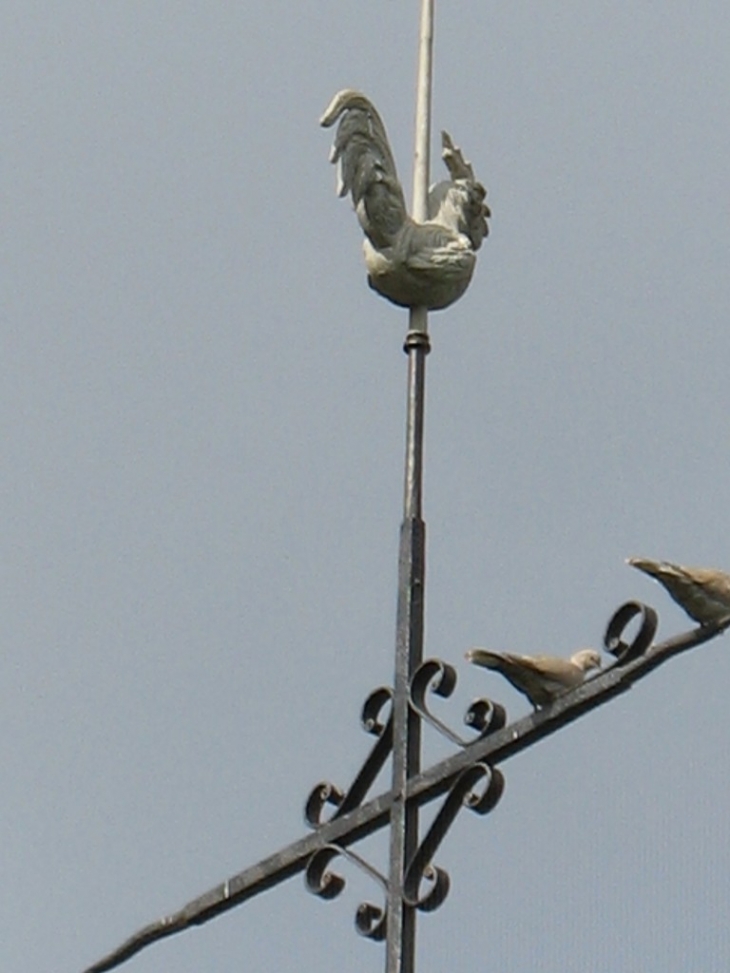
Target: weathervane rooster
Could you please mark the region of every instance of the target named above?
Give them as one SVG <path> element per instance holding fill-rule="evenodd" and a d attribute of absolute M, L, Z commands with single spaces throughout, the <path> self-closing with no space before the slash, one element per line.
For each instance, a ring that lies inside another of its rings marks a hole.
<path fill-rule="evenodd" d="M 409 216 L 383 122 L 373 104 L 360 92 L 347 88 L 336 94 L 320 120 L 322 127 L 330 127 L 339 121 L 329 160 L 337 165 L 337 190 L 339 197 L 351 193 L 354 207 L 365 236 L 363 248 L 370 286 L 393 303 L 405 307 L 425 307 L 431 310 L 443 309 L 462 297 L 471 280 L 476 262 L 476 252 L 489 231 L 487 219 L 491 214 L 485 201 L 486 191 L 447 133 L 442 131 L 442 157 L 451 178 L 431 186 L 428 197 L 428 219 L 421 224 Z"/>

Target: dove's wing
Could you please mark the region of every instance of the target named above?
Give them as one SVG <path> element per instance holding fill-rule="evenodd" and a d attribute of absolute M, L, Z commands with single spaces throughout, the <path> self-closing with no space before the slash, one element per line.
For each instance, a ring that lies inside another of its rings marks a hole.
<path fill-rule="evenodd" d="M 541 706 L 547 704 L 558 694 L 581 683 L 584 677 L 584 671 L 568 660 L 546 655 L 524 656 L 507 653 L 498 653 L 483 649 L 472 649 L 466 654 L 470 662 L 499 671 L 517 689 L 526 695 L 535 706 Z"/>
<path fill-rule="evenodd" d="M 720 622 L 730 615 L 730 575 L 718 569 L 685 567 L 668 561 L 656 561 L 647 558 L 633 557 L 626 562 L 659 581 L 674 599 L 687 613 L 694 620 L 705 625 Z"/>
<path fill-rule="evenodd" d="M 561 658 L 547 655 L 525 656 L 513 656 L 509 654 L 504 654 L 510 659 L 510 664 L 532 674 L 547 687 L 557 692 L 580 684 L 584 677 L 584 672 L 571 661 Z"/>

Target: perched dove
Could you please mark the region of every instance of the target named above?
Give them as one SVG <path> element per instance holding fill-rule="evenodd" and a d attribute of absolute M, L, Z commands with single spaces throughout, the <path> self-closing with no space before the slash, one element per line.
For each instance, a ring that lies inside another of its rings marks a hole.
<path fill-rule="evenodd" d="M 715 569 L 687 567 L 664 561 L 655 561 L 647 558 L 631 557 L 625 562 L 635 567 L 660 582 L 672 597 L 692 619 L 704 626 L 711 626 L 730 619 L 730 574 Z"/>
<path fill-rule="evenodd" d="M 473 648 L 466 653 L 466 659 L 471 663 L 499 671 L 514 687 L 527 696 L 536 708 L 546 705 L 560 694 L 581 684 L 588 671 L 601 667 L 601 657 L 595 649 L 583 649 L 577 652 L 568 660 L 547 655 L 527 656 L 493 652 L 485 649 Z"/>

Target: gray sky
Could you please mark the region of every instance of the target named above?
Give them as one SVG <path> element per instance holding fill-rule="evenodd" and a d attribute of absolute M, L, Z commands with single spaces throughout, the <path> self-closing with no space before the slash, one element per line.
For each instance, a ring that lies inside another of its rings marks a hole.
<path fill-rule="evenodd" d="M 351 205 L 335 198 L 330 139 L 316 119 L 339 87 L 361 87 L 382 111 L 405 186 L 410 187 L 418 3 L 392 0 L 242 3 L 38 2 L 6 3 L 0 16 L 2 107 L 2 457 L 3 549 L 0 678 L 2 969 L 40 973 L 77 972 L 135 930 L 300 835 L 305 796 L 321 778 L 347 785 L 369 748 L 357 716 L 368 691 L 391 680 L 402 468 L 407 316 L 368 291 Z M 624 599 L 638 596 L 660 609 L 660 638 L 691 627 L 663 591 L 622 563 L 631 553 L 730 568 L 727 529 L 730 329 L 729 216 L 730 16 L 721 2 L 439 2 L 433 128 L 448 128 L 488 187 L 494 216 L 471 289 L 458 305 L 430 317 L 434 349 L 428 362 L 425 512 L 429 531 L 426 653 L 458 664 L 459 688 L 441 712 L 455 725 L 473 695 L 491 693 L 517 718 L 530 707 L 497 676 L 461 664 L 468 646 L 567 653 L 600 640 L 607 618 Z M 445 905 L 419 921 L 418 973 L 473 969 L 562 973 L 716 973 L 730 965 L 728 787 L 730 656 L 725 636 L 673 661 L 626 695 L 505 764 L 506 794 L 490 817 L 461 816 L 438 853 L 453 882 Z M 349 889 L 332 905 L 308 896 L 299 877 L 208 925 L 155 946 L 128 963 L 130 973 L 382 969 L 383 950 L 353 933 L 354 907 L 373 891 L 348 871 Z M 448 751 L 426 732 L 426 761 Z M 382 839 L 362 847 L 383 868 Z"/>

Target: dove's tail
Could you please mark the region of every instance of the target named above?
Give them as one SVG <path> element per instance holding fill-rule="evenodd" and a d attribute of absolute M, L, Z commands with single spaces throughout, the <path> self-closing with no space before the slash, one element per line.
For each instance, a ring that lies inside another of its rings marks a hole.
<path fill-rule="evenodd" d="M 501 670 L 505 663 L 505 659 L 501 654 L 484 649 L 476 648 L 472 648 L 466 654 L 466 659 L 470 662 L 476 665 L 491 669 Z"/>
<path fill-rule="evenodd" d="M 680 577 L 684 578 L 686 574 L 685 570 L 679 565 L 666 561 L 655 561 L 651 559 L 639 557 L 632 557 L 627 559 L 626 563 L 651 576 L 659 579 L 669 576 Z"/>

